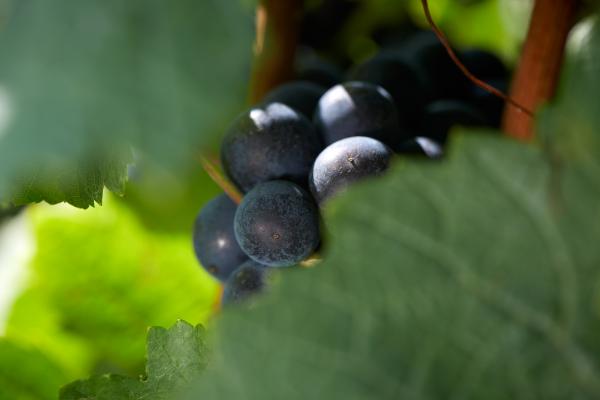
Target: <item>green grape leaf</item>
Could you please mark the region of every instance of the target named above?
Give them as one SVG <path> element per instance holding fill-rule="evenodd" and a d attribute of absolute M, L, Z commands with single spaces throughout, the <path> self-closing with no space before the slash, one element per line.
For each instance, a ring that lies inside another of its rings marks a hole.
<path fill-rule="evenodd" d="M 199 325 L 194 328 L 185 322 L 181 321 L 168 330 L 157 328 L 151 329 L 148 336 L 148 347 L 147 382 L 154 392 L 167 394 L 172 390 L 191 382 L 201 374 L 207 365 L 208 354 L 204 340 L 204 328 Z"/>
<path fill-rule="evenodd" d="M 2 23 L 0 71 L 0 203 L 59 202 L 66 201 L 82 209 L 101 202 L 104 187 L 121 194 L 127 172 L 122 155 L 132 148 L 176 172 L 218 134 L 237 111 L 242 108 L 252 49 L 253 30 L 251 8 L 237 1 L 217 1 L 105 0 L 78 1 L 10 0 L 1 3 Z"/>
<path fill-rule="evenodd" d="M 553 175 L 544 154 L 536 148 L 495 138 L 474 136 L 456 138 L 448 160 L 430 165 L 400 164 L 383 179 L 353 189 L 335 203 L 325 219 L 332 236 L 323 263 L 311 270 L 291 271 L 258 308 L 224 313 L 215 331 L 214 363 L 189 398 L 304 399 L 504 399 L 508 398 L 591 399 L 600 396 L 600 348 L 592 332 L 598 332 L 600 312 L 597 290 L 600 279 L 600 254 L 592 248 L 600 234 L 599 225 L 577 229 L 584 217 L 596 222 L 600 216 L 600 176 L 584 184 L 585 170 L 563 170 L 560 199 L 551 191 Z"/>
<path fill-rule="evenodd" d="M 141 381 L 117 375 L 105 375 L 101 376 L 96 376 L 84 381 L 77 381 L 63 388 L 60 393 L 60 399 L 92 400 L 110 399 L 113 400 L 125 400 L 138 399 L 145 395 L 145 388 Z"/>
<path fill-rule="evenodd" d="M 172 394 L 189 384 L 199 376 L 206 367 L 208 354 L 204 340 L 204 328 L 199 325 L 195 327 L 183 321 L 179 321 L 172 327 L 168 329 L 154 327 L 149 329 L 147 346 L 148 356 L 148 361 L 146 369 L 146 376 L 142 379 L 136 379 L 113 375 L 106 375 L 93 377 L 87 380 L 77 381 L 68 385 L 61 389 L 60 400 L 82 400 L 89 399 L 99 400 L 170 399 Z"/>

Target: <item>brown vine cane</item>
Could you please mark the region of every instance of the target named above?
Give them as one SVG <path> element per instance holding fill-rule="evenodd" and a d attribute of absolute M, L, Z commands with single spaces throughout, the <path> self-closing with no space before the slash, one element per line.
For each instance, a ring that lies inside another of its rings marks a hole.
<path fill-rule="evenodd" d="M 248 101 L 253 104 L 261 100 L 265 94 L 278 85 L 290 79 L 293 75 L 293 67 L 299 33 L 304 1 L 300 0 L 261 0 L 256 11 L 256 34 L 254 46 L 254 59 Z"/>
<path fill-rule="evenodd" d="M 554 96 L 560 75 L 566 41 L 569 33 L 576 20 L 577 13 L 581 4 L 581 0 L 536 0 L 534 6 L 527 36 L 518 66 L 514 75 L 511 87 L 511 97 L 530 108 L 534 110 Z M 534 119 L 526 117 L 519 113 L 517 109 L 508 104 L 503 119 L 503 130 L 509 135 L 524 140 L 531 140 L 534 136 Z"/>

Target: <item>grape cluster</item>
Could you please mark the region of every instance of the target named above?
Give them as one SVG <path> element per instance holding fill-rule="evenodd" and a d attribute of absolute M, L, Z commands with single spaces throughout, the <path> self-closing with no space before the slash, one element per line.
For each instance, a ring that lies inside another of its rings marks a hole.
<path fill-rule="evenodd" d="M 266 95 L 261 103 L 242 113 L 231 125 L 222 142 L 221 153 L 222 166 L 228 178 L 245 195 L 238 206 L 223 193 L 203 207 L 196 220 L 193 237 L 196 254 L 202 266 L 216 278 L 225 283 L 223 303 L 237 303 L 262 290 L 275 269 L 300 264 L 320 247 L 320 209 L 332 198 L 357 181 L 384 174 L 396 154 L 434 159 L 442 157 L 449 130 L 455 125 L 493 127 L 499 125 L 503 101 L 482 90 L 464 77 L 437 39 L 428 33 L 417 33 L 398 46 L 386 49 L 348 72 L 345 79 L 331 65 L 298 72 L 301 79 L 281 85 Z M 479 49 L 458 52 L 463 63 L 477 76 L 501 88 L 505 88 L 508 73 L 502 62 L 491 53 Z"/>

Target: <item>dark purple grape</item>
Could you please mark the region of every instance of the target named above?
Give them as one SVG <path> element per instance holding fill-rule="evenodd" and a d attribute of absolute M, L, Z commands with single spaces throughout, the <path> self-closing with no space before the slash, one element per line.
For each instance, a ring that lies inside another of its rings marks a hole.
<path fill-rule="evenodd" d="M 317 106 L 319 99 L 325 93 L 326 88 L 309 81 L 295 81 L 283 84 L 277 87 L 268 93 L 263 100 L 263 104 L 276 103 L 282 103 L 301 113 L 309 119 L 311 119 Z"/>
<path fill-rule="evenodd" d="M 439 100 L 429 104 L 426 108 L 423 116 L 419 135 L 427 137 L 443 145 L 446 143 L 448 134 L 453 126 L 458 126 L 479 127 L 488 125 L 485 116 L 478 110 L 465 102 L 453 100 Z"/>
<path fill-rule="evenodd" d="M 319 214 L 316 206 L 308 193 L 298 186 L 290 182 L 278 180 L 259 184 L 252 190 L 246 194 L 235 215 L 234 229 L 237 240 L 243 251 L 252 259 L 262 264 L 275 267 L 290 266 L 296 264 L 311 255 L 320 242 L 319 227 Z"/>
<path fill-rule="evenodd" d="M 481 79 L 487 80 L 490 79 L 506 79 L 508 76 L 508 70 L 505 64 L 494 54 L 488 51 L 477 49 L 471 49 L 460 52 L 460 58 L 464 65 L 472 74 Z"/>
<path fill-rule="evenodd" d="M 355 0 L 328 0 L 324 1 L 316 1 L 308 2 L 301 21 L 301 25 L 299 41 L 300 43 L 322 51 L 329 50 L 333 51 L 337 47 L 335 39 L 341 30 L 351 17 L 356 9 L 360 7 L 360 2 Z M 308 3 L 312 3 L 309 8 Z"/>
<path fill-rule="evenodd" d="M 316 54 L 312 48 L 300 47 L 297 53 L 295 66 L 296 72 L 296 79 L 302 81 L 308 81 L 314 83 L 327 89 L 339 83 L 343 80 L 343 73 L 337 66 L 325 60 Z"/>
<path fill-rule="evenodd" d="M 381 142 L 372 138 L 360 136 L 356 136 L 337 141 L 324 149 L 315 161 L 310 178 L 309 185 L 314 198 L 321 204 L 350 185 L 366 178 L 381 175 L 389 166 L 392 155 L 391 149 Z"/>
<path fill-rule="evenodd" d="M 393 52 L 383 52 L 361 64 L 353 70 L 349 77 L 351 81 L 362 81 L 371 83 L 382 87 L 390 94 L 394 101 L 399 118 L 399 125 L 412 127 L 416 124 L 419 115 L 426 102 L 426 93 L 431 90 L 426 88 L 428 84 L 424 76 L 415 66 Z"/>
<path fill-rule="evenodd" d="M 245 193 L 259 183 L 276 179 L 285 179 L 305 185 L 312 164 L 322 147 L 321 139 L 308 119 L 298 112 L 281 103 L 272 103 L 260 108 L 253 108 L 239 116 L 229 130 L 223 142 L 221 150 L 222 163 L 226 173 L 234 184 Z"/>
<path fill-rule="evenodd" d="M 342 139 L 353 136 L 365 136 L 372 137 L 387 143 L 393 140 L 396 135 L 401 133 L 396 108 L 390 95 L 384 88 L 365 82 L 348 82 L 335 86 L 326 92 L 320 99 L 315 116 L 315 122 L 327 145 Z"/>
<path fill-rule="evenodd" d="M 373 41 L 377 43 L 380 48 L 384 51 L 400 47 L 413 35 L 418 34 L 423 31 L 418 27 L 417 27 L 411 19 L 409 18 L 402 21 L 395 21 L 389 24 L 381 24 L 373 27 L 373 29 L 370 34 Z"/>
<path fill-rule="evenodd" d="M 415 64 L 418 70 L 424 73 L 429 84 L 427 88 L 433 89 L 427 93 L 429 100 L 444 98 L 449 98 L 462 97 L 466 89 L 468 82 L 464 75 L 448 55 L 447 51 L 436 36 L 430 31 L 424 31 L 414 35 L 404 43 L 401 49 L 398 50 L 401 55 Z"/>
<path fill-rule="evenodd" d="M 480 111 L 485 117 L 489 126 L 499 128 L 501 123 L 502 116 L 504 109 L 505 103 L 503 99 L 473 84 L 468 91 L 466 101 Z M 508 83 L 506 79 L 489 79 L 486 82 L 505 93 L 508 91 Z"/>
<path fill-rule="evenodd" d="M 213 276 L 221 281 L 225 281 L 234 269 L 248 259 L 236 241 L 233 227 L 234 217 L 237 206 L 226 195 L 222 194 L 206 204 L 196 218 L 193 233 L 193 242 L 195 253 L 201 265 Z"/>
<path fill-rule="evenodd" d="M 252 260 L 248 260 L 239 266 L 231 275 L 224 285 L 224 289 L 222 297 L 222 301 L 223 305 L 237 304 L 242 303 L 264 291 L 268 285 L 269 278 L 273 271 L 270 267 L 260 264 Z"/>
<path fill-rule="evenodd" d="M 415 156 L 424 156 L 431 159 L 437 159 L 443 157 L 443 149 L 441 145 L 430 138 L 417 136 L 407 140 L 399 145 L 395 150 L 399 154 Z"/>

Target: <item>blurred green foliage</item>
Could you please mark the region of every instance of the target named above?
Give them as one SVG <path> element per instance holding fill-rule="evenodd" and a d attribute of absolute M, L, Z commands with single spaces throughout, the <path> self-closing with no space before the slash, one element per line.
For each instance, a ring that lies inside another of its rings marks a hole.
<path fill-rule="evenodd" d="M 436 22 L 456 47 L 475 47 L 489 49 L 503 58 L 510 64 L 514 64 L 517 60 L 520 44 L 525 36 L 527 25 L 532 3 L 530 0 L 496 0 L 474 1 L 438 0 L 430 0 L 431 11 Z M 424 27 L 428 26 L 422 10 L 421 0 L 410 0 L 410 14 Z"/>
<path fill-rule="evenodd" d="M 0 400 L 43 400 L 56 398 L 56 388 L 63 384 L 68 375 L 63 372 L 60 367 L 40 351 L 30 347 L 18 345 L 13 341 L 5 339 L 0 339 Z"/>
<path fill-rule="evenodd" d="M 137 159 L 136 165 L 130 168 L 130 179 L 126 188 L 124 197 L 118 199 L 137 215 L 144 226 L 157 231 L 187 233 L 189 234 L 191 222 L 195 217 L 202 205 L 221 192 L 219 188 L 202 169 L 200 163 L 194 158 L 190 159 L 186 167 L 179 170 L 174 170 L 163 164 L 157 163 L 147 158 Z"/>
<path fill-rule="evenodd" d="M 446 0 L 429 0 L 429 6 L 436 23 L 444 32 L 455 46 L 460 48 L 475 47 L 487 49 L 497 54 L 510 65 L 516 62 L 521 43 L 525 35 L 532 2 L 531 0 L 486 0 L 468 1 Z M 354 62 L 358 62 L 374 54 L 379 49 L 370 36 L 373 30 L 385 27 L 399 31 L 399 27 L 415 26 L 422 29 L 430 29 L 424 16 L 421 0 L 370 0 L 359 2 L 359 9 L 348 22 L 336 40 L 336 46 L 344 51 Z"/>
<path fill-rule="evenodd" d="M 205 322 L 212 312 L 218 291 L 218 284 L 196 264 L 189 233 L 169 234 L 148 232 L 127 208 L 109 197 L 103 207 L 84 211 L 68 206 L 40 206 L 29 209 L 28 214 L 34 229 L 38 247 L 32 263 L 30 282 L 27 288 L 17 300 L 8 321 L 6 337 L 16 344 L 33 347 L 56 365 L 59 375 L 71 379 L 94 372 L 122 372 L 135 375 L 143 371 L 144 357 L 144 340 L 143 333 L 148 326 L 157 325 L 168 326 L 180 318 L 196 322 Z M 0 364 L 0 377 L 9 373 L 6 364 Z"/>

